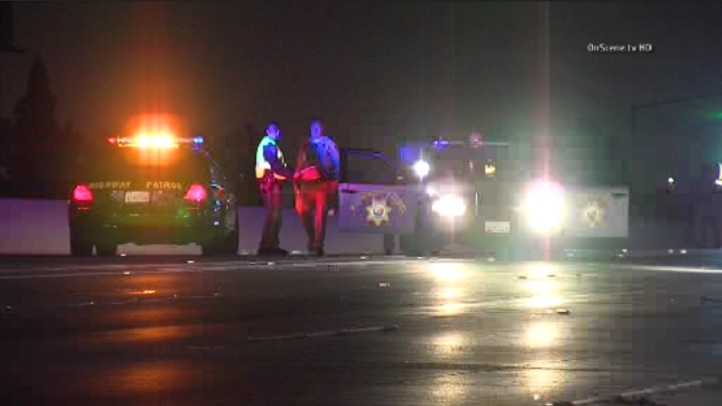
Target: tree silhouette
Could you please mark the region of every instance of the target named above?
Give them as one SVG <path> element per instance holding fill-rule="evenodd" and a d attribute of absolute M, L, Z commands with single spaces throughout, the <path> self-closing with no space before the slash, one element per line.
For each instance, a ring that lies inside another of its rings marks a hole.
<path fill-rule="evenodd" d="M 40 131 L 40 132 L 58 130 L 58 125 L 55 115 L 55 110 L 57 103 L 57 99 L 51 90 L 48 75 L 47 69 L 44 62 L 40 56 L 36 56 L 30 71 L 28 82 L 26 95 L 17 102 L 14 113 L 16 126 L 21 129 Z"/>

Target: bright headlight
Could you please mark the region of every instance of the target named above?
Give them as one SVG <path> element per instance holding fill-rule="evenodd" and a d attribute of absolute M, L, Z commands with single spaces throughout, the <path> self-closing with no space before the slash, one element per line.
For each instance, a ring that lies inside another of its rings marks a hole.
<path fill-rule="evenodd" d="M 565 210 L 565 206 L 563 190 L 561 186 L 552 182 L 539 182 L 532 185 L 527 194 L 523 203 L 522 207 L 526 216 L 527 223 L 531 230 L 539 233 L 548 234 L 557 232 L 562 228 L 563 224 Z"/>
<path fill-rule="evenodd" d="M 432 211 L 444 217 L 457 217 L 463 215 L 466 210 L 466 204 L 461 197 L 454 195 L 444 195 L 432 202 Z"/>
<path fill-rule="evenodd" d="M 413 168 L 414 171 L 419 178 L 423 178 L 427 176 L 429 174 L 430 170 L 430 166 L 427 161 L 421 160 L 419 160 L 414 163 Z"/>

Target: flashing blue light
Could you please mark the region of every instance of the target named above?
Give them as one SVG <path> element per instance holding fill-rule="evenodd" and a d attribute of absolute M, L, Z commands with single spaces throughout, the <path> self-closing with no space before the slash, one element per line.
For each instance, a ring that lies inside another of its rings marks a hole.
<path fill-rule="evenodd" d="M 446 140 L 436 140 L 432 141 L 432 146 L 437 149 L 442 149 L 450 145 L 450 141 Z"/>
<path fill-rule="evenodd" d="M 410 164 L 416 161 L 421 158 L 421 151 L 419 147 L 413 146 L 404 146 L 399 149 L 399 157 L 401 161 L 405 163 Z"/>
<path fill-rule="evenodd" d="M 196 144 L 203 144 L 204 142 L 204 138 L 201 136 L 197 136 L 193 138 L 193 143 Z"/>

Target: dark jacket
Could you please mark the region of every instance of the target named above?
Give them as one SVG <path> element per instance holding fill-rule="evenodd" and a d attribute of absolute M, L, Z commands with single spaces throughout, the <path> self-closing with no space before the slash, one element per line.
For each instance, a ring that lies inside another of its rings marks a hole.
<path fill-rule="evenodd" d="M 316 167 L 321 177 L 320 181 L 338 181 L 340 176 L 340 160 L 338 150 L 335 143 L 328 137 L 324 136 L 314 141 L 309 140 L 305 141 L 299 152 L 296 168 L 299 172 L 309 167 L 314 166 Z"/>

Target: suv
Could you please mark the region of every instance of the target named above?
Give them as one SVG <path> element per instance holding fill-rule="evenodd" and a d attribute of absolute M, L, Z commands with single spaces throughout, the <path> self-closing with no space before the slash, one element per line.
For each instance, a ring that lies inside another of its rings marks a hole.
<path fill-rule="evenodd" d="M 203 147 L 203 137 L 179 138 L 164 135 L 155 138 L 151 136 L 131 138 L 109 137 L 107 147 L 93 157 L 79 182 L 74 185 L 69 202 L 70 247 L 72 256 L 91 256 L 94 248 L 98 256 L 116 256 L 118 244 L 133 242 L 138 244 L 161 243 L 187 244 L 196 243 L 201 246 L 203 255 L 219 253 L 236 253 L 238 245 L 238 226 L 236 196 L 229 187 L 220 167 Z"/>

